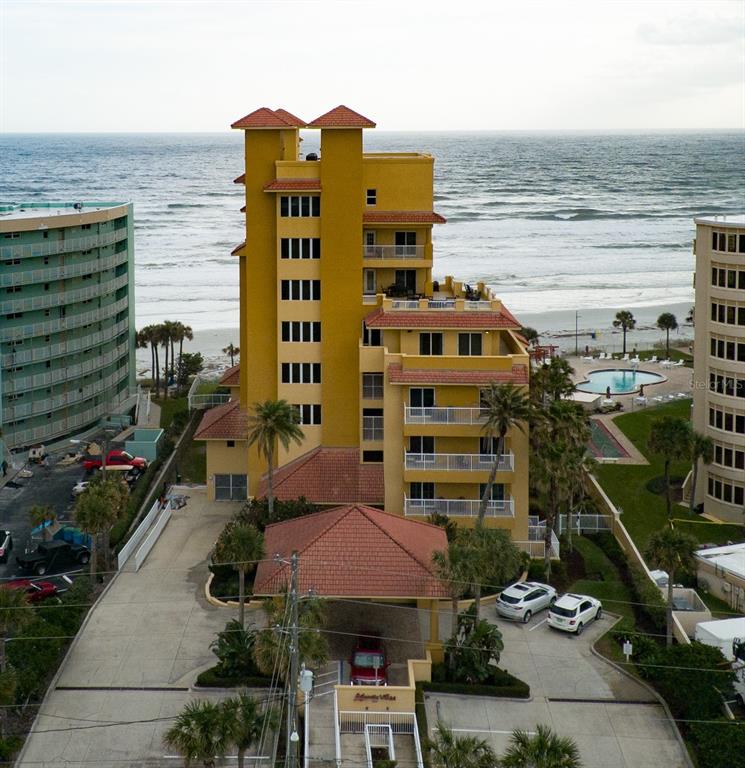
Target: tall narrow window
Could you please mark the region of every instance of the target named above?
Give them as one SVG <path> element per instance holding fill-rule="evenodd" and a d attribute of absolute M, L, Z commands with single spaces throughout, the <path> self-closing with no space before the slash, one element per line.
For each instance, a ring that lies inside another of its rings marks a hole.
<path fill-rule="evenodd" d="M 424 332 L 420 334 L 420 355 L 443 355 L 443 334 L 439 332 Z"/>
<path fill-rule="evenodd" d="M 482 337 L 480 333 L 458 333 L 458 354 L 462 356 L 480 356 L 482 353 Z"/>
<path fill-rule="evenodd" d="M 366 194 L 366 205 L 371 206 L 376 205 L 377 201 L 377 189 L 367 189 Z"/>

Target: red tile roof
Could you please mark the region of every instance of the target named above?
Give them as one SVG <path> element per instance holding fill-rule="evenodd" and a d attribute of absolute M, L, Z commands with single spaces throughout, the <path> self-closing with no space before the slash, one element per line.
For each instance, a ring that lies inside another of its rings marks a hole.
<path fill-rule="evenodd" d="M 528 385 L 528 373 L 527 366 L 519 365 L 513 365 L 511 371 L 488 370 L 427 369 L 405 369 L 399 364 L 391 363 L 388 367 L 388 379 L 391 384 L 433 384 L 472 385 L 481 386 L 493 383 L 511 383 L 517 385 Z"/>
<path fill-rule="evenodd" d="M 376 124 L 371 120 L 343 105 L 340 105 L 310 122 L 307 127 L 314 128 L 374 128 Z"/>
<path fill-rule="evenodd" d="M 231 255 L 241 255 L 241 251 L 242 251 L 246 244 L 245 240 L 231 251 Z"/>
<path fill-rule="evenodd" d="M 235 184 L 245 184 L 245 173 L 244 173 L 234 179 L 233 182 Z"/>
<path fill-rule="evenodd" d="M 194 439 L 201 440 L 245 440 L 247 435 L 248 427 L 247 413 L 239 408 L 239 400 L 232 400 L 227 403 L 206 411 L 194 435 Z"/>
<path fill-rule="evenodd" d="M 303 178 L 280 178 L 269 183 L 264 186 L 264 192 L 281 191 L 321 191 L 321 184 L 319 179 Z"/>
<path fill-rule="evenodd" d="M 273 111 L 283 119 L 289 124 L 293 126 L 298 128 L 302 128 L 306 126 L 306 122 L 283 108 L 280 108 Z"/>
<path fill-rule="evenodd" d="M 219 384 L 225 386 L 238 386 L 239 382 L 240 364 L 233 366 L 226 371 L 218 381 Z"/>
<path fill-rule="evenodd" d="M 231 124 L 231 128 L 236 129 L 279 129 L 291 127 L 296 127 L 271 109 L 262 107 L 248 114 Z"/>
<path fill-rule="evenodd" d="M 442 224 L 446 223 L 446 219 L 436 212 L 430 211 L 368 211 L 363 213 L 363 223 L 417 223 Z"/>
<path fill-rule="evenodd" d="M 276 498 L 286 500 L 303 496 L 316 503 L 327 504 L 354 503 L 358 502 L 378 504 L 384 502 L 383 464 L 361 464 L 359 450 L 355 448 L 343 448 L 318 446 L 275 471 L 273 480 Z M 259 495 L 264 495 L 266 491 L 266 477 L 261 480 Z"/>
<path fill-rule="evenodd" d="M 443 309 L 435 310 L 392 311 L 385 312 L 383 308 L 378 308 L 365 318 L 365 324 L 370 328 L 468 328 L 481 329 L 516 328 L 521 327 L 509 312 L 500 310 L 488 311 L 459 311 Z"/>
<path fill-rule="evenodd" d="M 312 592 L 325 597 L 382 597 L 415 598 L 448 597 L 447 588 L 437 577 L 432 561 L 433 552 L 447 550 L 447 539 L 444 529 L 427 523 L 414 521 L 367 506 L 353 504 L 266 526 L 265 549 L 268 559 L 277 554 L 286 559 L 295 551 L 299 557 L 298 586 L 300 593 Z M 258 564 L 253 592 L 259 596 L 284 593 L 289 582 L 289 564 L 267 559 Z"/>

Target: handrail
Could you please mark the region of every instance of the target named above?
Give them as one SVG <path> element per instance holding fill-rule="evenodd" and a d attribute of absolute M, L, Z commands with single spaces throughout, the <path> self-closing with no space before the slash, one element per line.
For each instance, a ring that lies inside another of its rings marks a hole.
<path fill-rule="evenodd" d="M 424 516 L 436 513 L 459 517 L 476 517 L 479 513 L 480 499 L 411 499 L 405 496 L 404 501 L 404 516 Z M 500 500 L 492 500 L 487 503 L 486 517 L 514 517 L 514 501 L 511 495 L 508 499 Z"/>
<path fill-rule="evenodd" d="M 420 453 L 412 452 L 405 452 L 405 468 L 409 470 L 462 471 L 490 471 L 496 457 L 492 454 Z M 502 453 L 498 466 L 498 471 L 512 471 L 514 467 L 514 453 Z"/>
<path fill-rule="evenodd" d="M 362 245 L 363 259 L 420 259 L 425 258 L 425 245 Z"/>
<path fill-rule="evenodd" d="M 440 407 L 436 406 L 422 407 L 404 406 L 404 424 L 451 424 L 480 425 L 486 421 L 486 411 L 478 407 L 450 407 L 446 406 Z"/>
<path fill-rule="evenodd" d="M 128 227 L 123 227 L 110 231 L 84 237 L 56 240 L 50 240 L 43 242 L 31 244 L 10 246 L 0 246 L 0 259 L 7 260 L 18 258 L 40 257 L 91 249 L 111 245 L 128 237 Z"/>
<path fill-rule="evenodd" d="M 22 269 L 0 275 L 0 287 L 6 287 L 48 282 L 75 277 L 90 273 L 97 273 L 120 266 L 130 258 L 128 251 L 124 250 L 103 258 L 93 258 L 88 261 L 80 262 L 62 266 L 41 268 L 32 270 Z"/>

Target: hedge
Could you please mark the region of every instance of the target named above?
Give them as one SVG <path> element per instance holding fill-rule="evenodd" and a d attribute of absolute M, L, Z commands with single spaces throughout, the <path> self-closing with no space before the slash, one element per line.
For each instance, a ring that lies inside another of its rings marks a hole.
<path fill-rule="evenodd" d="M 272 682 L 271 678 L 260 676 L 227 677 L 221 674 L 219 664 L 211 668 L 200 673 L 196 681 L 196 686 L 201 687 L 229 688 L 236 687 L 261 688 L 270 687 Z"/>
<path fill-rule="evenodd" d="M 530 698 L 530 688 L 528 684 L 504 670 L 496 669 L 492 676 L 492 684 L 472 684 L 457 682 L 448 682 L 439 680 L 425 681 L 417 683 L 417 688 L 421 687 L 422 691 L 480 696 L 510 698 Z"/>

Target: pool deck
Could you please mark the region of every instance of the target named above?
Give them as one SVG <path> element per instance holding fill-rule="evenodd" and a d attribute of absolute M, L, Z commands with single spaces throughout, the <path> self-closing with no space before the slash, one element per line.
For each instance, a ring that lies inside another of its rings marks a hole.
<path fill-rule="evenodd" d="M 682 393 L 692 396 L 693 376 L 693 369 L 683 366 L 675 368 L 664 368 L 658 363 L 642 363 L 637 366 L 638 370 L 661 374 L 666 378 L 658 383 L 645 385 L 645 395 L 647 399 L 647 405 L 641 405 L 636 402 L 638 392 L 622 395 L 613 395 L 611 399 L 621 403 L 623 407 L 622 411 L 593 416 L 603 423 L 622 447 L 629 455 L 623 458 L 606 460 L 617 464 L 649 464 L 643 455 L 614 423 L 615 416 L 653 407 L 671 401 L 667 396 Z M 575 371 L 573 378 L 575 382 L 585 381 L 591 371 L 612 369 L 631 370 L 633 366 L 628 362 L 617 360 L 586 360 L 569 355 L 567 359 Z"/>

